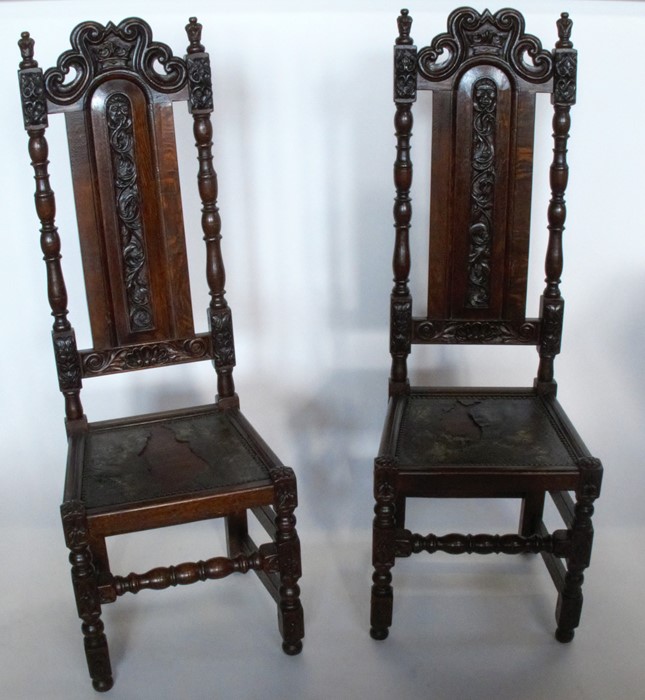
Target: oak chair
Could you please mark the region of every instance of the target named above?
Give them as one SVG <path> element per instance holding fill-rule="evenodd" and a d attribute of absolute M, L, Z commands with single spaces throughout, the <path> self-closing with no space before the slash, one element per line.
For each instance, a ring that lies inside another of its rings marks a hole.
<path fill-rule="evenodd" d="M 394 97 L 396 117 L 394 288 L 391 295 L 389 404 L 374 473 L 373 578 L 371 605 L 371 637 L 385 640 L 392 622 L 393 594 L 391 570 L 396 559 L 421 552 L 474 553 L 541 553 L 558 591 L 556 638 L 562 643 L 572 640 L 581 615 L 583 573 L 590 561 L 593 533 L 591 519 L 603 476 L 601 462 L 590 454 L 556 398 L 554 359 L 560 351 L 564 304 L 560 289 L 568 166 L 566 158 L 571 106 L 575 103 L 577 55 L 570 40 L 572 22 L 564 12 L 557 22 L 558 40 L 553 51 L 545 51 L 536 37 L 525 33 L 524 19 L 517 11 L 506 9 L 493 14 L 462 7 L 449 15 L 447 32 L 437 36 L 430 45 L 417 51 L 410 34 L 412 19 L 405 9 L 398 18 L 399 35 L 394 46 Z M 410 387 L 406 362 L 413 344 L 536 345 L 540 357 L 536 380 L 527 388 Z M 412 106 L 420 90 L 432 90 L 432 150 L 427 315 L 414 316 L 409 285 L 412 162 L 410 157 Z M 407 498 L 521 498 L 519 534 L 419 535 L 405 528 Z M 536 96 L 538 92 L 550 93 L 554 112 L 545 286 L 537 318 L 526 318 L 527 278 Z M 549 533 L 543 512 L 547 492 L 552 497 L 565 527 Z"/>
<path fill-rule="evenodd" d="M 61 55 L 55 67 L 43 72 L 33 57 L 34 40 L 25 32 L 19 42 L 22 58 L 19 70 L 20 93 L 36 185 L 35 204 L 41 224 L 41 244 L 46 265 L 48 295 L 53 317 L 53 345 L 60 389 L 64 396 L 69 453 L 61 514 L 89 670 L 95 690 L 107 691 L 114 683 L 100 607 L 126 593 L 186 584 L 254 570 L 276 601 L 284 652 L 300 653 L 304 631 L 298 583 L 301 573 L 300 546 L 295 526 L 296 482 L 293 470 L 282 464 L 241 413 L 233 379 L 235 356 L 231 311 L 225 298 L 216 174 L 212 166 L 211 119 L 213 103 L 209 57 L 201 43 L 201 25 L 192 17 L 186 27 L 189 43 L 185 58 L 175 57 L 168 46 L 153 41 L 150 26 L 139 18 L 128 18 L 118 25 L 83 22 L 71 33 L 71 48 Z M 85 417 L 80 396 L 83 379 L 210 359 L 217 373 L 217 400 L 211 405 L 92 423 Z M 49 185 L 47 131 L 48 115 L 61 112 L 65 115 L 93 348 L 79 351 L 68 315 L 53 192 Z M 211 518 L 225 518 L 228 556 L 154 569 L 142 574 L 116 575 L 111 571 L 106 545 L 106 537 Z M 174 101 L 186 101 L 193 118 L 210 302 L 208 309 L 209 333 L 194 332 L 173 120 Z M 248 534 L 248 510 L 254 514 L 271 538 L 259 548 Z"/>

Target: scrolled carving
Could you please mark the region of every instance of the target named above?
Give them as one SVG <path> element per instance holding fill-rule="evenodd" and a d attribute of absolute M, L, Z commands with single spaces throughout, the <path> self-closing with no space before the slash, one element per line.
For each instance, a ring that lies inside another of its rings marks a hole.
<path fill-rule="evenodd" d="M 508 62 L 519 77 L 533 83 L 542 83 L 551 78 L 553 67 L 553 61 L 550 53 L 542 49 L 541 43 L 535 36 L 524 33 L 525 27 L 524 19 L 518 11 L 507 9 L 499 11 L 493 15 L 487 10 L 480 14 L 471 8 L 460 8 L 450 15 L 448 21 L 448 32 L 436 36 L 431 45 L 420 50 L 418 56 L 418 70 L 423 77 L 431 81 L 440 81 L 451 77 L 464 60 L 485 55 Z"/>
<path fill-rule="evenodd" d="M 553 103 L 564 105 L 574 105 L 576 101 L 577 68 L 577 51 L 573 50 L 562 50 L 558 49 L 555 53 L 554 80 Z"/>
<path fill-rule="evenodd" d="M 509 344 L 530 344 L 537 342 L 538 328 L 536 323 L 528 321 L 521 325 L 519 329 L 508 323 L 501 321 L 423 321 L 416 326 L 415 336 L 422 341 L 437 343 L 481 344 L 486 343 Z"/>
<path fill-rule="evenodd" d="M 72 104 L 82 97 L 85 92 L 96 78 L 106 72 L 114 70 L 135 72 L 141 75 L 150 87 L 160 92 L 175 92 L 185 86 L 187 70 L 183 60 L 172 55 L 172 51 L 167 45 L 152 41 L 152 31 L 146 22 L 137 18 L 129 18 L 116 25 L 111 22 L 104 26 L 94 22 L 83 22 L 73 30 L 70 39 L 72 49 L 61 55 L 56 66 L 46 71 L 44 76 L 47 96 L 54 104 L 67 105 Z M 157 72 L 157 64 L 163 68 L 163 73 Z M 73 77 L 66 83 L 71 70 Z"/>
<path fill-rule="evenodd" d="M 188 74 L 189 96 L 189 108 L 192 113 L 199 110 L 212 111 L 213 107 L 213 98 L 210 62 L 208 54 L 187 54 L 186 61 Z"/>
<path fill-rule="evenodd" d="M 47 127 L 48 121 L 43 74 L 40 68 L 19 71 L 19 83 L 23 114 L 24 129 Z"/>
<path fill-rule="evenodd" d="M 162 342 L 123 347 L 111 350 L 81 353 L 83 376 L 94 376 L 106 373 L 114 373 L 203 359 L 209 355 L 210 344 L 206 338 L 197 337 L 184 340 Z"/>
<path fill-rule="evenodd" d="M 151 303 L 147 261 L 141 214 L 141 201 L 134 149 L 132 106 L 127 96 L 119 92 L 110 96 L 106 102 L 106 116 L 114 177 L 116 208 L 120 231 L 122 260 L 126 291 L 126 297 L 131 331 L 136 332 L 150 330 L 155 327 Z"/>
<path fill-rule="evenodd" d="M 473 111 L 471 164 L 471 211 L 469 232 L 468 273 L 468 281 L 465 304 L 466 308 L 488 308 L 490 299 L 490 265 L 493 225 L 493 212 L 495 177 L 495 144 L 497 101 L 497 87 L 494 81 L 488 78 L 481 78 L 475 82 L 472 89 Z"/>

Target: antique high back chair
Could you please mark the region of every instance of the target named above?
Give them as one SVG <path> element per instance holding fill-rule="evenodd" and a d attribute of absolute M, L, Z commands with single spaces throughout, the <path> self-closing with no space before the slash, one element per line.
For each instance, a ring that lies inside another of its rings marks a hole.
<path fill-rule="evenodd" d="M 590 454 L 557 401 L 553 365 L 560 348 L 564 304 L 560 291 L 567 169 L 566 152 L 571 108 L 576 98 L 576 53 L 570 40 L 571 22 L 565 13 L 557 22 L 559 38 L 553 51 L 544 51 L 536 37 L 524 33 L 524 19 L 517 11 L 505 9 L 493 14 L 462 7 L 450 14 L 447 33 L 438 35 L 430 45 L 417 51 L 410 36 L 412 19 L 404 9 L 398 19 L 399 33 L 394 50 L 394 90 L 397 155 L 394 168 L 396 192 L 390 347 L 392 359 L 388 410 L 379 453 L 375 462 L 371 636 L 384 640 L 392 621 L 392 573 L 395 559 L 420 552 L 477 553 L 541 553 L 559 593 L 556 638 L 563 643 L 572 639 L 581 614 L 583 574 L 591 555 L 593 503 L 600 491 L 602 467 Z M 536 345 L 540 357 L 537 376 L 531 388 L 471 388 L 409 387 L 407 358 L 413 344 Z M 419 90 L 432 90 L 432 147 L 428 305 L 425 317 L 414 316 L 408 278 L 411 263 L 409 250 L 412 106 Z M 522 499 L 519 534 L 420 536 L 405 528 L 406 499 L 410 497 L 498 497 Z M 536 92 L 551 93 L 554 138 L 546 261 L 546 283 L 537 319 L 525 317 Z M 542 519 L 546 492 L 550 493 L 566 526 L 549 534 Z"/>
<path fill-rule="evenodd" d="M 201 43 L 201 25 L 192 17 L 186 29 L 190 41 L 185 58 L 175 57 L 167 45 L 153 42 L 149 25 L 132 17 L 118 24 L 80 23 L 71 34 L 71 49 L 62 54 L 56 66 L 43 72 L 33 57 L 34 42 L 26 31 L 19 42 L 22 55 L 19 78 L 25 124 L 36 182 L 36 206 L 42 227 L 41 243 L 47 270 L 48 294 L 54 320 L 53 343 L 60 388 L 64 396 L 69 450 L 62 519 L 89 670 L 96 690 L 108 690 L 113 682 L 100 605 L 145 588 L 160 589 L 254 570 L 277 602 L 284 652 L 295 655 L 302 649 L 303 619 L 297 582 L 301 574 L 299 542 L 295 528 L 296 483 L 293 471 L 283 465 L 241 414 L 232 376 L 235 359 L 231 313 L 224 295 L 225 276 L 220 246 L 220 220 L 216 203 L 217 179 L 212 165 L 211 120 L 213 104 L 209 58 Z M 218 397 L 213 405 L 94 423 L 86 420 L 80 398 L 82 379 L 207 359 L 212 360 L 217 374 Z M 93 348 L 79 351 L 68 315 L 66 289 L 60 261 L 60 241 L 54 219 L 56 202 L 49 183 L 46 132 L 49 113 L 65 114 Z M 105 540 L 109 536 L 222 516 L 226 521 L 228 556 L 120 576 L 111 572 Z M 173 101 L 186 101 L 194 122 L 210 302 L 208 310 L 209 333 L 194 332 L 173 122 Z M 247 534 L 247 510 L 254 512 L 272 540 L 258 547 Z"/>

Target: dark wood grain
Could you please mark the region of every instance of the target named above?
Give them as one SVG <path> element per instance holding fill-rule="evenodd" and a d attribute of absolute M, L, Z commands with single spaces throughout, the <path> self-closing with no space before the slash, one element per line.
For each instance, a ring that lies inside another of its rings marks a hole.
<path fill-rule="evenodd" d="M 142 19 L 130 18 L 117 25 L 84 22 L 71 31 L 70 48 L 44 73 L 34 59 L 34 41 L 25 31 L 20 40 L 19 86 L 36 185 L 35 197 L 52 314 L 54 351 L 60 389 L 64 396 L 69 450 L 62 517 L 89 672 L 95 690 L 106 691 L 114 684 L 100 607 L 128 592 L 164 588 L 254 571 L 276 602 L 283 650 L 296 655 L 302 648 L 304 625 L 298 582 L 301 576 L 300 546 L 296 526 L 297 489 L 294 471 L 284 466 L 240 412 L 232 376 L 235 360 L 232 315 L 225 296 L 225 274 L 221 246 L 221 224 L 217 204 L 217 176 L 213 167 L 211 114 L 213 102 L 209 56 L 201 42 L 201 25 L 192 17 L 186 27 L 189 43 L 185 58 L 175 57 L 167 45 L 153 41 L 151 29 Z M 83 379 L 208 359 L 212 360 L 217 374 L 217 400 L 211 405 L 92 423 L 84 415 L 80 397 Z M 61 262 L 61 239 L 55 223 L 55 198 L 49 181 L 46 131 L 49 114 L 64 113 L 93 346 L 79 352 L 69 318 L 67 293 Z M 226 519 L 228 555 L 120 575 L 112 573 L 105 537 L 212 518 Z M 194 329 L 174 129 L 173 101 L 187 101 L 193 117 L 198 160 L 197 185 L 201 199 L 206 275 L 211 297 L 207 312 L 211 331 L 197 334 Z M 247 512 L 257 515 L 270 540 L 257 546 L 248 533 Z"/>
<path fill-rule="evenodd" d="M 591 521 L 602 478 L 602 463 L 592 457 L 555 396 L 554 361 L 561 348 L 564 303 L 560 292 L 568 169 L 566 156 L 571 106 L 575 103 L 577 55 L 570 38 L 572 22 L 564 13 L 557 22 L 559 40 L 552 52 L 545 51 L 536 37 L 525 33 L 524 18 L 514 9 L 493 14 L 462 7 L 449 15 L 447 31 L 419 50 L 412 44 L 410 13 L 402 9 L 394 52 L 394 98 L 396 114 L 394 285 L 391 296 L 390 399 L 374 474 L 373 562 L 371 617 L 371 637 L 385 640 L 392 622 L 393 602 L 392 570 L 397 558 L 424 552 L 501 554 L 541 553 L 558 591 L 556 639 L 569 642 L 581 618 L 583 573 L 590 561 L 593 528 Z M 539 353 L 539 368 L 532 388 L 409 386 L 407 360 L 415 344 L 534 345 Z M 412 107 L 423 91 L 432 91 L 432 145 L 427 316 L 414 315 L 410 290 L 411 148 Z M 522 501 L 519 533 L 420 535 L 404 528 L 407 498 L 512 498 Z M 526 316 L 534 141 L 536 95 L 539 91 L 551 94 L 554 109 L 545 287 L 538 317 Z M 551 495 L 564 520 L 564 528 L 549 533 L 542 519 L 546 494 Z"/>

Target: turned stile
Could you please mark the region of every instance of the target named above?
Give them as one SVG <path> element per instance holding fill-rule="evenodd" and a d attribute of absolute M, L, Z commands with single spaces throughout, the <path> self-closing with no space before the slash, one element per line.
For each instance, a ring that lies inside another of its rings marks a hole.
<path fill-rule="evenodd" d="M 553 159 L 550 170 L 551 198 L 548 209 L 548 223 L 549 237 L 545 263 L 546 285 L 541 301 L 542 332 L 539 349 L 540 359 L 536 387 L 540 392 L 555 393 L 556 385 L 554 378 L 554 358 L 560 351 L 564 310 L 564 302 L 560 290 L 560 279 L 563 267 L 563 255 L 562 240 L 566 215 L 565 193 L 568 180 L 567 145 L 570 127 L 570 109 L 576 100 L 576 81 L 577 53 L 570 40 L 572 24 L 567 13 L 563 13 L 557 23 L 559 38 L 553 51 L 554 63 L 554 88 L 551 99 L 554 107 L 553 126 Z"/>
<path fill-rule="evenodd" d="M 210 60 L 201 43 L 202 26 L 193 16 L 185 27 L 190 42 L 187 49 L 186 60 L 188 72 L 189 98 L 189 108 L 194 120 L 194 134 L 198 156 L 199 169 L 197 178 L 202 207 L 202 227 L 206 249 L 206 271 L 211 299 L 208 314 L 214 353 L 214 364 L 218 378 L 218 401 L 231 405 L 237 402 L 233 378 L 233 369 L 235 365 L 235 355 L 231 312 L 225 297 L 225 270 L 221 250 L 221 220 L 217 203 L 218 186 L 216 173 L 213 167 L 211 114 L 213 109 L 213 97 L 210 85 Z"/>
<path fill-rule="evenodd" d="M 391 322 L 390 351 L 392 358 L 392 365 L 390 381 L 390 393 L 396 393 L 404 390 L 408 383 L 407 368 L 407 358 L 411 349 L 410 339 L 412 323 L 412 300 L 408 284 L 410 269 L 410 249 L 409 236 L 412 208 L 410 193 L 413 171 L 410 153 L 410 142 L 413 120 L 411 105 L 416 99 L 416 48 L 410 35 L 412 20 L 407 10 L 402 10 L 398 20 L 399 35 L 394 48 L 395 55 L 394 96 L 396 111 L 394 122 L 396 137 L 396 159 L 394 165 L 394 181 L 396 192 L 394 207 L 395 244 L 392 262 L 394 281 L 391 297 Z"/>
<path fill-rule="evenodd" d="M 65 399 L 66 418 L 70 421 L 81 419 L 84 415 L 79 393 L 82 386 L 80 363 L 74 331 L 68 319 L 67 292 L 61 265 L 61 245 L 57 227 L 55 223 L 56 205 L 54 193 L 50 185 L 48 166 L 48 145 L 45 134 L 48 123 L 43 73 L 34 57 L 34 41 L 27 32 L 23 32 L 18 43 L 22 58 L 18 71 L 25 128 L 29 135 L 28 147 L 35 178 L 35 202 L 37 214 L 41 223 L 40 243 L 46 265 L 48 298 L 53 318 L 52 336 L 60 389 Z"/>

